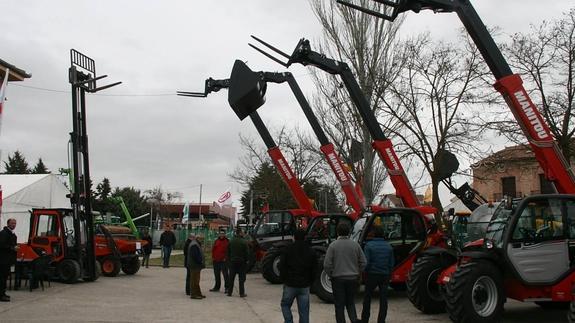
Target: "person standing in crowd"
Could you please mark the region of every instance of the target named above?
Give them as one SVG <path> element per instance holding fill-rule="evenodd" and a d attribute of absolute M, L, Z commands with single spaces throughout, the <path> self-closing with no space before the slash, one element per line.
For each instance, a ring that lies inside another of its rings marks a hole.
<path fill-rule="evenodd" d="M 281 302 L 281 308 L 285 323 L 293 323 L 293 317 L 291 309 L 294 299 L 297 299 L 299 319 L 299 323 L 309 323 L 309 303 L 310 287 L 316 275 L 318 259 L 314 251 L 309 244 L 305 241 L 306 231 L 299 229 L 294 234 L 294 243 L 286 247 L 282 253 L 279 264 L 280 276 L 284 284 Z"/>
<path fill-rule="evenodd" d="M 359 285 L 360 275 L 366 265 L 366 259 L 360 245 L 349 237 L 350 231 L 350 226 L 346 223 L 340 223 L 337 227 L 338 238 L 330 244 L 327 250 L 323 265 L 325 271 L 331 279 L 334 300 L 336 323 L 346 323 L 344 309 L 345 307 L 351 322 L 354 323 L 358 322 L 354 298 Z"/>
<path fill-rule="evenodd" d="M 189 282 L 190 298 L 195 299 L 202 299 L 206 297 L 202 294 L 200 286 L 200 277 L 201 271 L 205 266 L 205 261 L 204 254 L 202 248 L 203 237 L 198 235 L 194 238 L 192 235 L 188 245 L 187 250 L 186 265 L 189 275 Z"/>
<path fill-rule="evenodd" d="M 176 238 L 170 226 L 166 226 L 164 232 L 161 234 L 160 239 L 160 243 L 162 251 L 163 264 L 163 268 L 169 268 L 169 265 L 171 253 L 173 247 L 176 243 Z"/>
<path fill-rule="evenodd" d="M 237 274 L 239 277 L 239 287 L 240 297 L 246 297 L 244 284 L 246 279 L 246 273 L 249 251 L 247 241 L 244 239 L 242 230 L 238 228 L 236 231 L 234 236 L 230 242 L 228 248 L 228 258 L 230 263 L 229 286 L 227 293 L 227 296 L 232 296 L 234 281 Z"/>
<path fill-rule="evenodd" d="M 387 294 L 390 276 L 395 263 L 393 250 L 390 244 L 384 238 L 384 228 L 381 226 L 374 226 L 374 238 L 367 242 L 364 249 L 367 263 L 365 270 L 367 274 L 365 286 L 365 292 L 363 302 L 363 306 L 361 318 L 363 322 L 369 322 L 371 300 L 372 294 L 377 286 L 380 292 L 379 303 L 378 323 L 385 323 L 386 319 L 388 305 Z"/>
<path fill-rule="evenodd" d="M 17 243 L 17 237 L 14 231 L 16 227 L 16 220 L 12 218 L 7 220 L 7 224 L 0 233 L 0 302 L 9 302 L 11 297 L 6 294 L 6 282 L 10 272 L 11 266 L 16 263 L 17 253 L 18 248 Z"/>
<path fill-rule="evenodd" d="M 219 292 L 221 285 L 221 277 L 223 274 L 224 282 L 224 288 L 226 293 L 228 292 L 229 284 L 228 269 L 226 264 L 227 258 L 227 254 L 229 243 L 225 230 L 220 230 L 218 237 L 214 242 L 212 249 L 212 257 L 213 269 L 215 277 L 215 283 L 214 287 L 209 291 L 214 292 Z"/>
<path fill-rule="evenodd" d="M 188 262 L 188 256 L 189 258 L 188 252 L 190 244 L 196 238 L 194 234 L 193 233 L 189 233 L 188 237 L 185 242 L 183 247 L 184 261 L 184 265 L 186 268 L 186 280 L 185 287 L 186 295 L 190 296 L 190 271 L 187 266 Z"/>
<path fill-rule="evenodd" d="M 149 261 L 153 246 L 153 242 L 152 238 L 147 230 L 143 233 L 142 239 L 148 243 L 143 246 L 143 256 L 142 265 L 146 267 L 144 268 L 149 268 Z"/>

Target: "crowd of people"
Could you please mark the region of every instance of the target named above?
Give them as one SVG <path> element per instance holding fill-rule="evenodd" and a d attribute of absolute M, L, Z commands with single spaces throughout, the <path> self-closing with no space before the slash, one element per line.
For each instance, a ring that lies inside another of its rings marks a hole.
<path fill-rule="evenodd" d="M 360 245 L 349 237 L 351 228 L 347 223 L 340 223 L 337 228 L 338 238 L 329 245 L 323 263 L 323 268 L 331 280 L 334 298 L 335 320 L 338 323 L 346 322 L 345 311 L 352 323 L 369 323 L 372 295 L 377 287 L 380 293 L 377 323 L 385 322 L 387 314 L 387 291 L 391 272 L 394 266 L 394 258 L 392 246 L 384 239 L 384 231 L 382 227 L 375 227 L 373 236 L 362 249 Z M 292 304 L 296 301 L 300 323 L 310 323 L 310 288 L 318 273 L 318 256 L 306 240 L 306 232 L 300 229 L 294 233 L 294 243 L 283 249 L 279 263 L 280 276 L 283 283 L 283 290 L 280 303 L 281 310 L 285 323 L 293 323 Z M 245 285 L 249 248 L 243 232 L 238 229 L 231 240 L 227 239 L 225 231 L 220 231 L 218 237 L 214 242 L 211 253 L 215 283 L 209 292 L 219 292 L 223 282 L 224 291 L 227 296 L 232 296 L 236 275 L 238 279 L 240 297 L 246 297 Z M 199 284 L 201 270 L 206 268 L 202 245 L 204 236 L 190 234 L 184 246 L 185 264 L 187 270 L 185 290 L 187 295 L 194 299 L 202 299 L 206 297 L 202 292 Z M 355 298 L 362 277 L 364 278 L 366 287 L 360 316 L 356 313 Z"/>
<path fill-rule="evenodd" d="M 380 293 L 377 323 L 385 322 L 387 314 L 387 291 L 391 272 L 394 266 L 394 258 L 392 246 L 384 239 L 384 231 L 382 227 L 374 227 L 374 237 L 368 241 L 363 249 L 360 245 L 349 237 L 351 228 L 347 223 L 340 223 L 337 227 L 338 238 L 329 245 L 323 263 L 323 268 L 331 280 L 334 298 L 335 318 L 337 323 L 346 322 L 345 311 L 352 323 L 369 323 L 372 293 L 378 288 Z M 285 323 L 293 323 L 292 304 L 297 301 L 299 323 L 308 323 L 310 310 L 310 288 L 318 272 L 318 256 L 306 241 L 306 232 L 300 229 L 294 233 L 294 243 L 284 248 L 280 257 L 279 267 L 283 288 L 280 304 L 281 310 Z M 249 247 L 242 230 L 238 228 L 230 241 L 226 236 L 226 231 L 220 231 L 213 245 L 211 252 L 215 282 L 209 292 L 219 292 L 222 286 L 222 276 L 224 291 L 227 296 L 232 296 L 237 275 L 238 279 L 240 297 L 246 297 L 245 285 L 247 266 L 249 258 Z M 192 299 L 201 299 L 206 298 L 200 287 L 201 270 L 207 267 L 202 246 L 204 236 L 190 234 L 183 247 L 186 271 L 185 293 Z M 0 301 L 9 302 L 10 298 L 6 293 L 6 281 L 11 265 L 15 264 L 17 247 L 15 234 L 16 220 L 8 218 L 7 225 L 0 233 Z M 164 268 L 168 268 L 171 251 L 176 242 L 175 234 L 168 227 L 162 234 L 160 240 L 162 251 Z M 361 315 L 358 319 L 355 304 L 355 298 L 362 275 L 366 285 Z M 144 249 L 144 265 L 148 266 L 147 260 L 151 252 L 151 238 L 144 234 L 144 239 L 149 241 L 149 249 Z"/>

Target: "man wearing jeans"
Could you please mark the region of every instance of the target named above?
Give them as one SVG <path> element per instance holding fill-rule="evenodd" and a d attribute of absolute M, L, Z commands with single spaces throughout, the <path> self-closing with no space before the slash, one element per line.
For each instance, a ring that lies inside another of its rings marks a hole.
<path fill-rule="evenodd" d="M 388 305 L 387 298 L 387 291 L 389 283 L 389 278 L 394 266 L 394 254 L 391 245 L 384 238 L 384 230 L 382 226 L 374 226 L 374 238 L 367 242 L 364 250 L 367 262 L 365 270 L 367 274 L 365 285 L 366 285 L 363 303 L 362 318 L 362 322 L 369 322 L 371 300 L 372 294 L 376 287 L 380 290 L 379 302 L 378 323 L 385 323 Z"/>
<path fill-rule="evenodd" d="M 309 323 L 309 301 L 310 287 L 316 274 L 317 262 L 317 257 L 314 251 L 305 240 L 306 231 L 300 229 L 295 232 L 294 236 L 295 242 L 284 249 L 280 258 L 279 268 L 280 272 L 280 276 L 284 284 L 281 304 L 281 308 L 285 323 L 293 323 L 293 318 L 291 309 L 294 299 L 297 299 L 299 319 L 299 323 Z"/>
<path fill-rule="evenodd" d="M 345 317 L 344 308 L 346 308 L 351 322 L 354 323 L 358 322 L 354 299 L 358 286 L 361 272 L 366 267 L 366 259 L 360 245 L 349 238 L 351 227 L 346 223 L 340 223 L 337 227 L 338 239 L 329 245 L 324 261 L 324 270 L 331 279 L 334 300 L 336 321 L 338 323 L 345 323 Z"/>
<path fill-rule="evenodd" d="M 164 268 L 169 268 L 169 264 L 171 253 L 173 247 L 176 243 L 176 239 L 175 234 L 171 231 L 171 227 L 166 225 L 165 230 L 161 235 L 160 238 L 160 244 L 162 249 L 163 267 Z"/>

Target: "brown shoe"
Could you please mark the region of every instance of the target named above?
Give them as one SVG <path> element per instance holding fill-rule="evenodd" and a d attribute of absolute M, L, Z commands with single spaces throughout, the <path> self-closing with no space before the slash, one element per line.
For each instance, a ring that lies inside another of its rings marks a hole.
<path fill-rule="evenodd" d="M 192 296 L 189 298 L 194 299 L 202 299 L 205 297 L 199 296 Z"/>
<path fill-rule="evenodd" d="M 0 298 L 0 302 L 10 302 L 10 297 L 6 295 L 2 295 Z"/>

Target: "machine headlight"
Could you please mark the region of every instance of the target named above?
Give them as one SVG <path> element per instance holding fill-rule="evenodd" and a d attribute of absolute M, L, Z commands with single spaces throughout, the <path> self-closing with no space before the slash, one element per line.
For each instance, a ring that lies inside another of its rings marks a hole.
<path fill-rule="evenodd" d="M 486 246 L 484 247 L 488 249 L 492 249 L 494 248 L 494 244 L 493 241 L 489 240 L 485 240 L 484 246 Z"/>

